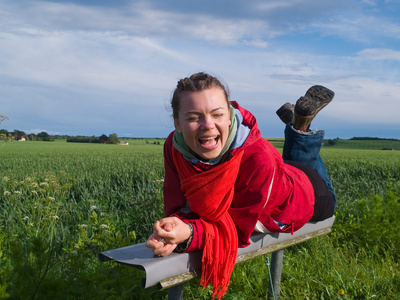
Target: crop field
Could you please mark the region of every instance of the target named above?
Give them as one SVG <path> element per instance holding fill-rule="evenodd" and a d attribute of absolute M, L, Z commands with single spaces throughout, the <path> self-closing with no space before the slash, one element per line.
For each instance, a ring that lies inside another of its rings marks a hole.
<path fill-rule="evenodd" d="M 128 140 L 129 146 L 96 144 L 66 143 L 65 139 L 52 142 L 0 142 L 0 299 L 167 299 L 167 292 L 151 288 L 143 290 L 140 284 L 144 272 L 113 262 L 100 263 L 96 257 L 99 252 L 145 241 L 151 232 L 154 221 L 163 216 L 162 192 L 163 168 L 163 139 Z M 282 274 L 281 299 L 400 299 L 400 160 L 400 151 L 386 151 L 387 145 L 377 145 L 371 140 L 368 147 L 355 145 L 358 141 L 347 141 L 343 144 L 323 148 L 321 153 L 337 194 L 338 206 L 332 233 L 286 249 Z M 223 299 L 267 299 L 268 271 L 263 257 L 248 262 L 238 264 L 233 272 L 228 293 Z M 197 278 L 185 286 L 184 299 L 210 299 L 210 289 L 202 290 Z M 399 147 L 392 142 L 392 148 Z"/>

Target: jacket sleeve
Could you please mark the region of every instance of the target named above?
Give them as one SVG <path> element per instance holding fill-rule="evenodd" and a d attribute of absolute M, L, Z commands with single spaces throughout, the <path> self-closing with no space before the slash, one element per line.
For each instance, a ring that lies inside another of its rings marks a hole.
<path fill-rule="evenodd" d="M 236 184 L 235 185 L 235 194 L 229 212 L 237 228 L 239 244 L 238 247 L 245 247 L 249 245 L 249 239 L 254 230 L 260 215 L 274 191 L 274 187 L 279 177 L 279 166 L 281 159 L 280 154 L 273 151 L 269 154 L 262 142 L 258 145 L 253 145 L 252 149 L 248 149 L 243 157 Z"/>
<path fill-rule="evenodd" d="M 181 189 L 179 176 L 173 162 L 172 151 L 172 132 L 164 144 L 164 163 L 165 173 L 163 194 L 164 198 L 164 208 L 165 216 L 173 216 L 177 217 L 186 223 L 192 223 L 194 231 L 191 244 L 185 252 L 189 252 L 203 249 L 203 227 L 201 222 L 195 213 L 185 210 L 187 205 L 187 201 Z"/>

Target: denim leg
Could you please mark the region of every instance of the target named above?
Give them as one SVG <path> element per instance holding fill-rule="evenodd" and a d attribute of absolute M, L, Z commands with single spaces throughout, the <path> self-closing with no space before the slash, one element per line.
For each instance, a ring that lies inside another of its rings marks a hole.
<path fill-rule="evenodd" d="M 335 201 L 335 208 L 336 206 L 336 196 L 332 187 L 332 185 L 321 157 L 320 152 L 324 135 L 324 130 L 309 131 L 304 133 L 294 130 L 290 124 L 287 124 L 285 130 L 285 140 L 283 150 L 283 160 L 290 160 L 298 162 L 308 166 L 313 169 L 315 169 L 327 185 L 330 192 L 334 195 Z"/>

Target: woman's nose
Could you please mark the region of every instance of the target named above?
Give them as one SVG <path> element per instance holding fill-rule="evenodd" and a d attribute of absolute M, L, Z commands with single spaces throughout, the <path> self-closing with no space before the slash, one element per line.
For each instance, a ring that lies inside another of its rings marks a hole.
<path fill-rule="evenodd" d="M 210 129 L 214 128 L 215 125 L 214 124 L 213 118 L 210 116 L 205 116 L 203 120 L 202 127 L 205 129 Z"/>

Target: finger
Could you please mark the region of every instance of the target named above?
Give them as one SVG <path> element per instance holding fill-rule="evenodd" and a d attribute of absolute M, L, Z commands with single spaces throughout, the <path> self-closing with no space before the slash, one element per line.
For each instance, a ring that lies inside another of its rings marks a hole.
<path fill-rule="evenodd" d="M 164 230 L 168 232 L 172 231 L 173 227 L 171 223 L 166 223 L 163 227 Z"/>
<path fill-rule="evenodd" d="M 174 244 L 165 244 L 165 246 L 161 248 L 156 250 L 156 252 L 153 252 L 157 255 L 162 256 L 164 257 L 170 255 L 176 247 L 178 245 Z"/>
<path fill-rule="evenodd" d="M 157 236 L 158 236 L 164 232 L 164 229 L 160 226 L 160 222 L 158 221 L 154 224 L 153 228 L 154 228 L 153 234 Z"/>
<path fill-rule="evenodd" d="M 176 224 L 177 220 L 177 218 L 175 217 L 168 217 L 166 218 L 161 219 L 159 225 L 162 227 L 166 230 L 167 230 L 166 227 L 167 225 L 169 229 L 170 227 L 172 231 L 173 226 Z"/>
<path fill-rule="evenodd" d="M 161 238 L 158 236 L 154 234 L 152 234 L 148 239 L 145 244 L 146 247 L 153 249 L 155 249 L 163 247 L 166 242 L 168 242 L 164 240 L 166 239 Z"/>

